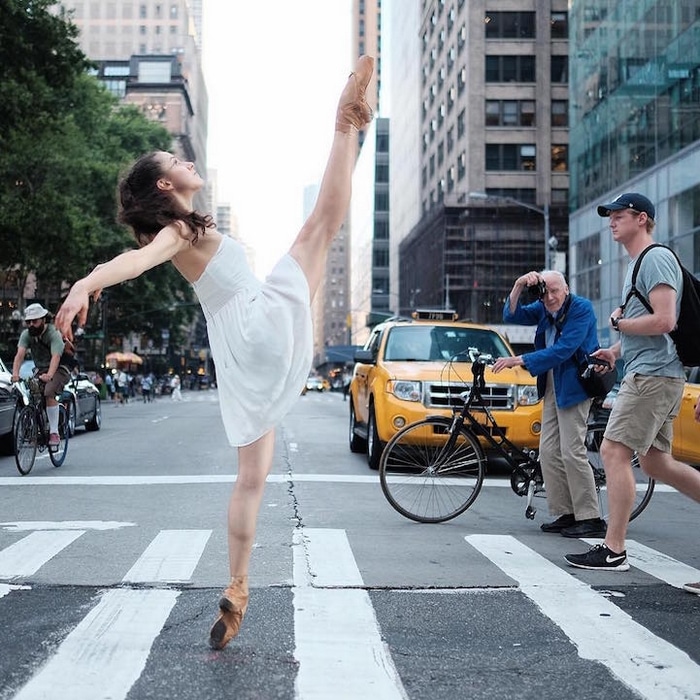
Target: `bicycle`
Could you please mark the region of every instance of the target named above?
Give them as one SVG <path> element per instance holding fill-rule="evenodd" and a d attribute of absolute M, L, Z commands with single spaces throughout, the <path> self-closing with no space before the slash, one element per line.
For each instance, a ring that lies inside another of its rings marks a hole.
<path fill-rule="evenodd" d="M 69 429 L 68 413 L 64 404 L 59 404 L 59 413 L 58 432 L 60 440 L 58 447 L 54 448 L 49 448 L 49 424 L 44 393 L 44 383 L 35 376 L 15 384 L 24 405 L 17 416 L 14 429 L 15 460 L 18 471 L 23 475 L 28 474 L 33 467 L 37 453 L 48 449 L 51 462 L 56 467 L 61 466 L 65 460 L 68 447 Z"/>
<path fill-rule="evenodd" d="M 409 519 L 423 523 L 445 522 L 465 512 L 474 502 L 482 488 L 487 462 L 484 445 L 506 461 L 512 470 L 510 480 L 512 490 L 519 496 L 527 498 L 525 516 L 533 520 L 537 509 L 533 498 L 545 496 L 545 486 L 537 452 L 531 449 L 523 450 L 512 444 L 498 424 L 481 394 L 485 388 L 484 369 L 495 361 L 474 347 L 460 355 L 469 355 L 473 377 L 471 388 L 451 397 L 453 417 L 437 415 L 427 417 L 404 427 L 386 444 L 380 460 L 379 473 L 382 491 L 393 508 Z M 592 408 L 589 418 L 586 445 L 600 506 L 600 518 L 606 518 L 608 513 L 605 472 L 599 455 L 605 427 Z M 637 487 L 637 495 L 629 520 L 636 519 L 648 504 L 654 491 L 654 480 L 643 474 L 636 453 L 631 461 Z M 449 365 L 462 360 L 456 355 L 450 360 Z"/>

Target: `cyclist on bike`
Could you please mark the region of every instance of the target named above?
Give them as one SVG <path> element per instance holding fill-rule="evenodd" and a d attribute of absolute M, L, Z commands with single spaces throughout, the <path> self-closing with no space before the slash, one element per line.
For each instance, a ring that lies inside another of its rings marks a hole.
<path fill-rule="evenodd" d="M 36 368 L 35 374 L 45 384 L 44 389 L 50 433 L 49 448 L 53 450 L 57 449 L 60 443 L 60 438 L 58 433 L 59 409 L 56 396 L 60 394 L 70 377 L 71 364 L 69 355 L 64 352 L 65 344 L 62 335 L 50 321 L 52 316 L 40 303 L 33 303 L 26 308 L 24 318 L 27 328 L 20 334 L 17 351 L 13 361 L 12 376 L 13 383 L 19 381 L 19 370 L 29 348 Z"/>

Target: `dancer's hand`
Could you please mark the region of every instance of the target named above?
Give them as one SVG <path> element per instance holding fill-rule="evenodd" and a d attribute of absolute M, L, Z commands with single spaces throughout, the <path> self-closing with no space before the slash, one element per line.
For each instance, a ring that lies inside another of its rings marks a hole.
<path fill-rule="evenodd" d="M 77 316 L 79 328 L 85 326 L 87 319 L 89 304 L 89 295 L 78 281 L 71 289 L 68 295 L 61 306 L 57 314 L 54 322 L 56 327 L 61 333 L 66 340 L 73 341 L 72 323 Z"/>
<path fill-rule="evenodd" d="M 372 120 L 372 111 L 365 98 L 365 92 L 373 73 L 374 59 L 366 54 L 358 59 L 355 69 L 350 75 L 339 101 L 336 117 L 336 130 L 343 133 L 347 133 L 361 129 Z"/>

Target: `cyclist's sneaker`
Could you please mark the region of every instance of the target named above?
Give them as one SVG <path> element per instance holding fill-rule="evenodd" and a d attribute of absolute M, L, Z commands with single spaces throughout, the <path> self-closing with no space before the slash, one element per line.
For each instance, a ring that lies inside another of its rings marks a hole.
<path fill-rule="evenodd" d="M 600 518 L 594 518 L 577 521 L 575 525 L 565 528 L 561 530 L 561 536 L 572 538 L 593 537 L 605 537 L 607 529 L 606 522 Z"/>
<path fill-rule="evenodd" d="M 695 594 L 700 595 L 700 582 L 694 582 L 692 583 L 684 584 L 683 587 L 684 590 Z"/>
<path fill-rule="evenodd" d="M 541 526 L 541 531 L 546 532 L 559 533 L 566 528 L 576 525 L 576 521 L 573 514 L 566 514 L 549 523 L 543 523 Z"/>
<path fill-rule="evenodd" d="M 569 554 L 565 555 L 566 561 L 572 566 L 579 568 L 594 570 L 625 571 L 630 569 L 626 554 L 626 550 L 620 553 L 616 553 L 611 550 L 604 544 L 599 544 L 592 547 L 584 554 Z"/>
<path fill-rule="evenodd" d="M 60 445 L 60 437 L 58 433 L 50 433 L 48 444 L 50 449 L 53 451 L 56 451 Z"/>

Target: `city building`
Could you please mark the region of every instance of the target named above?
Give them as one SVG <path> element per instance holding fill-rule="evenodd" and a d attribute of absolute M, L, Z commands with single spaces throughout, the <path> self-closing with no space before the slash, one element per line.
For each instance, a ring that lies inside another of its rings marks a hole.
<path fill-rule="evenodd" d="M 643 193 L 656 204 L 655 239 L 671 246 L 691 272 L 700 273 L 700 7 L 697 0 L 646 0 L 637 3 L 605 1 L 594 3 L 571 0 L 569 14 L 571 41 L 571 117 L 570 248 L 572 289 L 593 300 L 599 322 L 599 334 L 603 344 L 611 340 L 607 320 L 612 310 L 618 306 L 628 259 L 625 249 L 612 240 L 607 219 L 597 216 L 596 206 L 631 190 Z"/>
<path fill-rule="evenodd" d="M 568 239 L 568 24 L 567 0 L 511 0 L 497 9 L 482 0 L 416 0 L 412 7 L 390 9 L 392 68 L 389 115 L 392 127 L 391 172 L 391 276 L 399 312 L 406 313 L 416 306 L 451 306 L 463 317 L 482 322 L 500 323 L 503 303 L 515 278 L 526 270 L 555 266 L 566 271 L 565 251 Z"/>
<path fill-rule="evenodd" d="M 89 2 L 63 0 L 62 5 L 72 12 L 71 18 L 80 31 L 78 42 L 83 52 L 97 64 L 97 76 L 121 101 L 135 105 L 151 119 L 160 122 L 173 135 L 173 149 L 181 158 L 195 162 L 200 172 L 206 173 L 206 152 L 208 99 L 201 63 L 201 1 L 176 0 L 166 3 L 156 0 L 116 0 Z M 194 204 L 204 209 L 205 195 L 201 192 Z"/>
<path fill-rule="evenodd" d="M 351 278 L 351 306 L 352 344 L 363 345 L 372 326 L 392 315 L 392 299 L 390 293 L 389 252 L 390 205 L 389 198 L 389 119 L 378 117 L 369 125 L 355 170 L 350 218 L 352 222 Z"/>
<path fill-rule="evenodd" d="M 332 363 L 337 363 L 337 358 L 342 357 L 348 362 L 352 362 L 352 352 L 346 349 L 351 342 L 352 331 L 351 325 L 354 314 L 351 310 L 351 251 L 356 245 L 354 230 L 353 207 L 343 226 L 333 242 L 327 259 L 325 276 L 317 293 L 312 308 L 314 323 L 314 367 L 327 366 L 329 356 L 333 357 Z M 375 72 L 366 95 L 367 100 L 374 113 L 378 114 L 381 79 L 381 0 L 352 0 L 351 55 L 349 65 L 353 66 L 360 55 L 369 54 L 375 58 Z M 317 195 L 317 187 L 310 187 L 305 194 L 305 217 L 309 213 Z M 363 151 L 368 129 L 358 133 L 358 154 Z M 369 303 L 361 315 L 363 328 L 367 315 L 371 310 Z M 354 182 L 360 182 L 362 186 L 374 187 L 369 183 L 356 177 Z M 371 168 L 372 183 L 374 179 L 374 167 Z M 359 193 L 353 192 L 353 203 Z"/>

